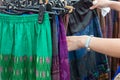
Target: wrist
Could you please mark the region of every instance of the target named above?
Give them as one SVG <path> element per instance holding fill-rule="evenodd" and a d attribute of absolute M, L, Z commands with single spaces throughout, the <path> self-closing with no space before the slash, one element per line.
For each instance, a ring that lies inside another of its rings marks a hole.
<path fill-rule="evenodd" d="M 86 40 L 85 44 L 85 48 L 89 51 L 90 51 L 90 43 L 93 36 L 94 35 L 90 35 Z"/>
<path fill-rule="evenodd" d="M 84 48 L 86 43 L 86 41 L 89 36 L 80 36 L 79 41 L 80 39 L 79 43 L 80 41 L 80 47 Z"/>
<path fill-rule="evenodd" d="M 79 41 L 80 39 L 79 43 L 80 41 L 80 46 L 78 47 L 86 48 L 89 52 L 90 50 L 90 46 L 93 35 L 89 35 L 91 36 L 80 36 Z"/>

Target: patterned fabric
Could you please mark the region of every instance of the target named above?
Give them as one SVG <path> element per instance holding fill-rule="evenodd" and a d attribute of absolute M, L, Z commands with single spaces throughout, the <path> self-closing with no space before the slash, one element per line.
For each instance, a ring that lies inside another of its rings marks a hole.
<path fill-rule="evenodd" d="M 84 48 L 74 51 L 69 52 L 70 65 L 71 75 L 71 80 L 108 80 L 108 75 L 109 69 L 107 57 L 105 55 L 98 53 L 94 51 L 86 52 L 88 51 Z M 93 35 L 97 37 L 102 37 L 102 34 L 99 21 L 96 13 L 93 9 L 93 11 L 89 10 L 89 8 L 91 5 L 91 1 L 87 0 L 83 0 L 85 1 L 79 1 L 79 2 L 74 4 L 75 10 L 72 14 L 70 14 L 69 24 L 68 29 L 68 35 L 73 35 L 77 36 L 84 35 Z"/>
<path fill-rule="evenodd" d="M 107 37 L 108 38 L 112 38 L 113 34 L 113 25 L 112 16 L 112 12 L 111 12 L 104 17 L 102 16 L 100 10 L 97 10 L 98 16 L 100 20 L 101 30 L 102 28 L 103 37 L 106 38 Z"/>
<path fill-rule="evenodd" d="M 100 9 L 97 9 L 97 11 L 100 23 L 101 27 L 102 34 L 104 38 L 107 36 L 106 25 L 106 21 L 104 17 L 102 16 L 101 11 Z"/>
<path fill-rule="evenodd" d="M 105 21 L 106 19 L 105 23 L 106 21 L 106 28 L 107 30 L 106 29 L 107 35 L 106 33 L 107 38 L 112 38 L 113 34 L 113 26 L 112 15 L 111 17 L 112 12 L 110 12 L 108 16 L 107 14 Z"/>
<path fill-rule="evenodd" d="M 43 23 L 41 24 L 38 23 L 38 16 L 37 14 L 27 15 L 20 15 L 22 16 L 14 15 L 0 14 L 0 80 L 51 80 L 51 60 L 52 54 L 51 37 L 51 33 L 50 26 L 49 17 L 47 13 L 45 13 Z"/>
<path fill-rule="evenodd" d="M 99 16 L 99 20 L 100 18 L 101 24 L 100 22 L 101 26 L 103 35 L 103 37 L 108 38 L 119 38 L 120 36 L 120 12 L 114 11 L 116 10 L 111 10 L 111 12 L 104 18 L 100 15 Z M 111 71 L 109 72 L 111 72 L 109 76 L 110 80 L 111 80 L 111 77 L 112 79 L 118 67 L 119 65 L 120 67 L 120 58 L 109 57 L 108 55 L 109 63 Z M 120 0 L 114 0 L 116 1 L 120 1 Z M 100 14 L 100 12 L 98 12 L 99 14 Z"/>
<path fill-rule="evenodd" d="M 87 52 L 85 48 L 82 48 L 82 49 L 70 52 L 69 54 L 71 69 L 71 80 L 99 80 L 97 79 L 102 80 L 100 79 L 104 80 L 106 80 L 104 79 L 108 80 L 108 74 L 109 70 L 108 63 L 106 56 L 93 51 Z M 77 36 L 82 35 L 92 35 L 95 34 L 93 35 L 99 37 L 101 36 L 97 34 L 99 34 L 99 29 L 97 24 L 94 24 L 94 27 L 93 24 L 93 23 L 97 23 L 94 21 L 97 21 L 97 19 L 93 18 L 90 23 L 84 30 L 74 34 L 75 35 Z"/>
<path fill-rule="evenodd" d="M 60 80 L 60 64 L 59 60 L 58 47 L 58 33 L 59 21 L 58 16 L 53 15 L 52 18 L 53 19 L 49 21 L 51 21 L 51 26 L 52 30 L 51 28 L 52 38 L 52 75 L 51 73 L 52 77 L 52 80 Z"/>
<path fill-rule="evenodd" d="M 62 20 L 62 18 L 63 17 L 59 16 L 59 30 L 58 28 L 59 32 L 58 30 L 59 38 L 59 47 L 58 45 L 59 49 L 59 53 L 60 65 L 60 80 L 70 80 L 70 71 L 69 66 L 68 53 L 67 47 L 66 36 L 64 24 Z"/>
<path fill-rule="evenodd" d="M 120 27 L 120 25 L 119 21 L 120 23 L 119 12 L 115 11 L 112 10 L 111 13 L 113 14 L 108 14 L 112 16 L 112 19 L 111 20 L 113 21 L 109 22 L 109 23 L 113 23 L 113 30 L 111 31 L 113 35 L 112 34 L 112 38 L 119 38 L 120 29 L 119 31 Z M 120 59 L 119 58 L 109 57 L 109 62 L 111 70 L 111 76 L 110 76 L 112 79 L 117 69 L 120 64 Z M 110 34 L 110 32 L 106 33 L 109 34 Z M 108 25 L 108 23 L 107 23 L 105 24 Z M 106 28 L 108 27 L 106 26 Z"/>

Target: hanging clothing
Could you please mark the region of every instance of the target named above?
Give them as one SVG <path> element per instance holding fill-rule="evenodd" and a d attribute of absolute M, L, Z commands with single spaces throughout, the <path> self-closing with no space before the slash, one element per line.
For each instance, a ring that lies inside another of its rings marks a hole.
<path fill-rule="evenodd" d="M 52 80 L 70 80 L 70 73 L 69 66 L 68 57 L 68 53 L 66 39 L 66 33 L 64 25 L 61 17 L 59 15 L 59 17 L 54 15 L 53 17 L 52 15 L 52 19 L 51 21 L 52 27 L 51 25 L 52 31 L 51 29 L 52 33 L 52 45 L 53 43 L 52 48 L 53 46 L 52 50 L 53 48 L 52 55 L 53 53 L 52 62 Z"/>
<path fill-rule="evenodd" d="M 97 9 L 97 12 L 99 19 L 101 27 L 103 37 L 105 38 L 107 35 L 105 34 L 107 34 L 106 30 L 107 32 L 106 27 L 106 21 L 104 17 L 102 16 L 101 11 L 102 10 Z"/>
<path fill-rule="evenodd" d="M 103 35 L 103 37 L 108 38 L 116 38 L 120 37 L 120 33 L 119 35 L 120 31 L 120 13 L 114 10 L 110 10 L 112 11 L 104 18 L 100 16 L 102 15 L 99 15 L 99 19 L 101 19 L 101 24 L 100 22 L 101 26 Z M 120 59 L 118 58 L 116 58 L 108 56 L 109 62 L 110 67 L 111 71 L 109 78 L 112 79 L 116 71 L 120 64 Z M 118 1 L 120 0 L 116 0 L 114 1 Z M 104 26 L 103 24 L 104 21 Z"/>
<path fill-rule="evenodd" d="M 63 15 L 62 18 L 64 24 L 65 30 L 66 33 L 67 31 L 69 19 L 69 14 L 65 14 L 67 15 Z"/>
<path fill-rule="evenodd" d="M 66 39 L 66 34 L 64 24 L 62 20 L 62 18 L 63 17 L 59 16 L 59 22 L 58 35 L 59 39 L 58 40 L 59 47 L 58 45 L 59 49 L 59 53 L 60 65 L 60 80 L 70 80 L 70 70 L 69 67 L 70 69 L 69 65 L 68 54 L 67 44 Z"/>
<path fill-rule="evenodd" d="M 38 16 L 37 14 L 27 15 L 14 15 L 0 14 L 0 80 L 39 80 L 51 80 L 51 64 L 52 52 L 51 33 L 50 26 L 49 17 L 47 13 L 45 13 L 43 23 L 41 24 L 38 23 Z"/>
<path fill-rule="evenodd" d="M 58 48 L 59 50 L 58 45 L 58 33 L 59 21 L 58 16 L 54 15 L 53 14 L 51 21 L 50 19 L 51 23 L 51 27 L 52 39 L 52 70 L 51 68 L 52 72 L 51 76 L 52 74 L 52 80 L 60 80 L 60 66 L 59 57 Z"/>
<path fill-rule="evenodd" d="M 69 21 L 68 26 L 67 30 L 68 28 L 67 33 L 67 35 L 71 35 L 77 32 L 78 32 L 86 27 L 90 21 L 90 20 L 92 16 L 92 12 L 89 8 L 91 5 L 92 7 L 92 5 L 91 1 L 87 0 L 82 1 L 80 0 L 80 1 L 74 4 L 73 6 L 75 9 L 69 16 Z"/>
<path fill-rule="evenodd" d="M 71 71 L 71 80 L 103 80 L 108 79 L 108 75 L 109 69 L 107 57 L 105 55 L 98 53 L 94 51 L 92 51 L 88 52 L 85 48 L 84 48 L 74 51 L 69 52 L 70 69 Z M 70 15 L 68 30 L 67 35 L 79 36 L 82 35 L 93 35 L 97 37 L 102 37 L 102 33 L 101 30 L 100 25 L 97 14 L 96 13 L 93 9 L 93 11 L 88 8 L 92 5 L 92 4 L 90 0 L 83 0 L 85 1 L 80 1 L 74 4 L 73 6 L 75 7 L 75 11 L 71 14 Z"/>
<path fill-rule="evenodd" d="M 102 28 L 102 33 L 104 38 L 112 38 L 113 36 L 113 29 L 114 27 L 113 26 L 115 21 L 115 17 L 117 17 L 113 14 L 115 14 L 113 10 L 110 10 L 112 11 L 108 13 L 106 17 L 103 17 L 101 14 L 100 10 L 97 10 L 97 12 L 99 15 L 98 16 L 100 20 L 101 30 Z M 109 56 L 107 56 L 108 58 L 108 62 L 110 67 L 109 78 L 111 80 L 112 77 L 114 73 L 112 69 L 113 65 L 115 66 L 115 64 L 113 64 L 114 62 L 113 58 Z M 114 20 L 113 18 L 114 16 Z"/>

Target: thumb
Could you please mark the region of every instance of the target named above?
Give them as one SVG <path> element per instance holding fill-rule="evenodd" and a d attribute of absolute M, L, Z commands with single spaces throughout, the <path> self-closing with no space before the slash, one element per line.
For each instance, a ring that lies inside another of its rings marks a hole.
<path fill-rule="evenodd" d="M 98 7 L 96 5 L 92 5 L 94 6 L 90 7 L 91 11 L 92 10 L 96 8 Z"/>

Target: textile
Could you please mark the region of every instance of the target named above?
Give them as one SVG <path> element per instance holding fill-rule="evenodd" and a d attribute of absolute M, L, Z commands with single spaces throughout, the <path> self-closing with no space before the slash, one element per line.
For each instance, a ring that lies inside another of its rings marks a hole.
<path fill-rule="evenodd" d="M 43 23 L 41 24 L 38 23 L 38 16 L 37 14 L 27 15 L 14 15 L 0 14 L 0 80 L 51 80 L 51 64 L 52 52 L 51 33 L 49 18 L 49 14 L 45 13 Z"/>
<path fill-rule="evenodd" d="M 106 55 L 104 55 L 100 53 L 98 53 L 94 51 L 86 52 L 88 51 L 84 48 L 74 51 L 69 52 L 70 69 L 71 71 L 71 80 L 108 80 L 108 76 L 109 68 L 108 61 Z M 67 30 L 68 34 L 66 35 L 72 35 L 76 36 L 85 35 L 93 35 L 97 37 L 102 37 L 102 34 L 99 20 L 95 10 L 90 10 L 89 8 L 91 5 L 92 4 L 90 0 L 83 0 L 85 1 L 80 1 L 74 4 L 73 6 L 75 7 L 75 11 L 71 14 L 70 13 L 69 19 L 68 32 Z"/>

